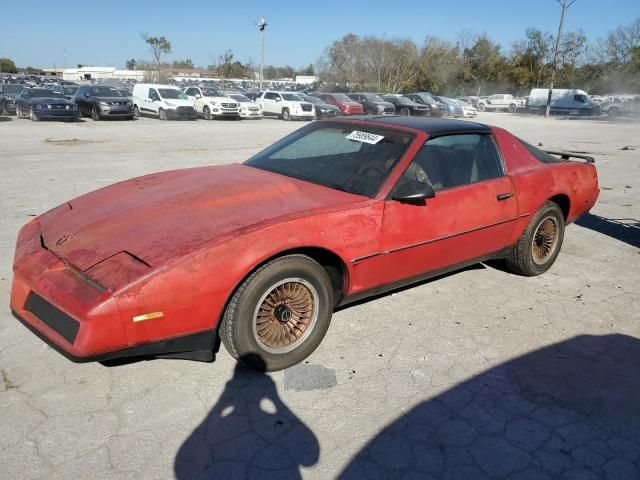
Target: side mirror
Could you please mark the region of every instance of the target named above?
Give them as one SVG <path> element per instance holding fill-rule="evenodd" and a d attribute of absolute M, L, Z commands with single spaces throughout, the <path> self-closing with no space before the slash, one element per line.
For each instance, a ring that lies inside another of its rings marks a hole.
<path fill-rule="evenodd" d="M 199 99 L 203 97 L 199 94 L 196 94 L 195 97 L 195 99 Z"/>
<path fill-rule="evenodd" d="M 89 98 L 90 97 L 90 93 L 86 93 L 83 95 L 87 98 Z"/>
<path fill-rule="evenodd" d="M 422 204 L 429 198 L 434 198 L 436 194 L 434 188 L 430 184 L 417 181 L 418 180 L 412 180 L 400 186 L 397 191 L 393 195 L 393 200 L 405 203 L 413 203 Z"/>
<path fill-rule="evenodd" d="M 281 100 L 281 98 L 277 97 L 275 100 L 276 102 L 280 102 Z"/>

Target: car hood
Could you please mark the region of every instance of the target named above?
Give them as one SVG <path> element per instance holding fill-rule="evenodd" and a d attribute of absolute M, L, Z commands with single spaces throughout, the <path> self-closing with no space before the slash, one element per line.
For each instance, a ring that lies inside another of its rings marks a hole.
<path fill-rule="evenodd" d="M 65 98 L 59 98 L 41 97 L 31 98 L 31 102 L 36 104 L 41 103 L 41 104 L 64 105 L 68 105 L 72 106 L 76 104 L 72 101 L 68 100 Z"/>
<path fill-rule="evenodd" d="M 127 180 L 84 195 L 39 216 L 43 246 L 81 271 L 86 271 L 107 258 L 125 252 L 152 267 L 159 266 L 244 233 L 316 211 L 342 209 L 351 204 L 362 202 L 364 197 L 339 191 L 239 164 L 223 166 L 205 167 L 165 172 Z"/>
<path fill-rule="evenodd" d="M 345 106 L 360 107 L 362 107 L 362 104 L 358 102 L 354 101 L 347 101 L 341 102 L 343 101 L 339 101 L 337 102 Z"/>
<path fill-rule="evenodd" d="M 6 92 L 4 93 L 0 93 L 0 96 L 4 96 L 10 98 L 15 99 L 16 96 L 19 95 L 20 92 L 15 93 L 11 92 Z"/>

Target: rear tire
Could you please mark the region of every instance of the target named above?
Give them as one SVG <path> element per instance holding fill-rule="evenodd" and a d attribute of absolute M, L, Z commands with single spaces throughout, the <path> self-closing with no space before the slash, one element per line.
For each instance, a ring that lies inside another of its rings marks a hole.
<path fill-rule="evenodd" d="M 324 267 L 305 255 L 295 254 L 278 258 L 257 269 L 238 288 L 229 302 L 222 319 L 219 334 L 222 342 L 231 355 L 252 368 L 265 371 L 275 371 L 285 369 L 302 361 L 316 349 L 325 335 L 330 323 L 334 305 L 333 287 Z"/>
<path fill-rule="evenodd" d="M 133 115 L 135 118 L 139 118 L 140 116 L 140 111 L 137 105 L 134 105 L 133 114 Z"/>
<path fill-rule="evenodd" d="M 484 112 L 486 108 L 484 104 L 480 103 L 477 108 L 479 112 Z"/>
<path fill-rule="evenodd" d="M 24 115 L 20 107 L 18 106 L 16 106 L 16 115 L 18 119 L 24 119 Z"/>
<path fill-rule="evenodd" d="M 516 113 L 517 109 L 517 106 L 514 104 L 510 104 L 508 108 L 508 111 L 511 113 Z"/>
<path fill-rule="evenodd" d="M 291 120 L 290 113 L 288 108 L 284 108 L 281 115 L 283 120 L 287 121 Z"/>
<path fill-rule="evenodd" d="M 525 276 L 535 276 L 546 272 L 554 263 L 560 251 L 563 240 L 565 227 L 564 216 L 559 206 L 551 201 L 547 201 L 542 206 L 533 216 L 517 243 L 513 248 L 510 255 L 506 260 L 506 267 L 514 273 Z"/>

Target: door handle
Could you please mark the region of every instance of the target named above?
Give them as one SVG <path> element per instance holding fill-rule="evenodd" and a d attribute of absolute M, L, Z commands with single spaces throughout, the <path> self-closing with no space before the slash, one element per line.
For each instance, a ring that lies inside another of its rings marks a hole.
<path fill-rule="evenodd" d="M 512 197 L 514 195 L 511 193 L 501 193 L 503 194 L 498 194 L 496 198 L 497 198 L 498 201 L 501 201 L 506 200 Z"/>

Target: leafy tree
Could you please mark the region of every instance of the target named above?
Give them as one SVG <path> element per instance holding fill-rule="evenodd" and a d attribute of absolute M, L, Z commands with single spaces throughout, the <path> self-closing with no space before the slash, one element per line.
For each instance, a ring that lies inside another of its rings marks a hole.
<path fill-rule="evenodd" d="M 135 59 L 130 59 L 126 61 L 126 69 L 129 70 L 136 70 L 138 63 Z"/>
<path fill-rule="evenodd" d="M 186 68 L 191 69 L 195 68 L 195 67 L 191 59 L 183 59 L 185 60 L 174 61 L 171 65 L 175 68 Z"/>
<path fill-rule="evenodd" d="M 149 48 L 155 60 L 155 62 L 159 71 L 161 63 L 160 61 L 163 54 L 168 54 L 172 53 L 172 47 L 170 42 L 163 36 L 156 37 L 143 34 L 142 37 Z"/>
<path fill-rule="evenodd" d="M 11 73 L 17 73 L 17 68 L 14 61 L 12 59 L 6 58 L 0 58 L 0 72 Z"/>

